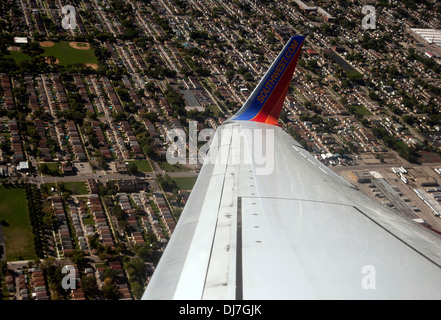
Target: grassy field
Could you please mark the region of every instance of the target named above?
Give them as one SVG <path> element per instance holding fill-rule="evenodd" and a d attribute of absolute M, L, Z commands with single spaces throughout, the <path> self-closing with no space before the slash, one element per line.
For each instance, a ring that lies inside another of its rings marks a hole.
<path fill-rule="evenodd" d="M 28 55 L 19 51 L 10 51 L 8 55 L 5 55 L 5 57 L 12 57 L 17 64 L 18 64 L 24 61 L 29 60 L 32 58 Z"/>
<path fill-rule="evenodd" d="M 217 105 L 209 105 L 208 108 L 209 109 L 217 116 L 219 116 L 219 114 L 223 114 L 221 110 L 219 109 Z"/>
<path fill-rule="evenodd" d="M 197 178 L 198 177 L 187 177 L 183 178 L 177 178 L 171 179 L 176 182 L 177 185 L 180 190 L 192 190 Z"/>
<path fill-rule="evenodd" d="M 61 164 L 57 163 L 51 163 L 47 162 L 44 164 L 46 164 L 49 170 L 56 172 L 57 177 L 58 176 L 62 176 Z M 50 176 L 50 174 L 46 173 L 41 173 L 45 176 Z M 42 164 L 40 164 L 39 167 L 38 166 L 40 172 L 42 171 L 41 168 Z"/>
<path fill-rule="evenodd" d="M 88 218 L 83 218 L 82 221 L 83 219 L 83 224 L 86 225 L 93 225 L 95 224 L 92 214 L 91 216 L 90 213 Z"/>
<path fill-rule="evenodd" d="M 58 42 L 55 42 L 55 45 L 51 47 L 45 47 L 43 48 L 45 52 L 42 54 L 45 56 L 54 56 L 59 60 L 59 64 L 64 66 L 71 65 L 78 63 L 80 64 L 93 63 L 98 64 L 98 61 L 94 53 L 93 47 L 87 50 L 80 50 L 73 48 L 69 45 L 70 41 L 62 41 Z"/>
<path fill-rule="evenodd" d="M 6 255 L 8 261 L 14 261 L 22 259 L 35 259 L 36 257 L 34 246 L 32 229 L 30 223 L 27 209 L 26 192 L 24 188 L 17 187 L 17 188 L 12 187 L 8 188 L 4 187 L 0 187 L 0 199 L 7 199 L 7 201 L 0 201 L 0 220 L 4 219 L 9 225 L 3 227 L 6 243 Z"/>
<path fill-rule="evenodd" d="M 351 106 L 350 105 L 349 109 L 353 110 L 355 114 L 363 116 L 371 116 L 372 114 L 368 109 L 363 106 L 355 105 Z"/>
<path fill-rule="evenodd" d="M 84 181 L 76 181 L 74 182 L 65 182 L 63 183 L 67 191 L 71 192 L 74 195 L 80 195 L 89 194 L 89 193 L 86 182 Z M 55 187 L 56 183 L 46 183 L 44 185 L 47 189 L 49 193 L 51 189 L 50 188 Z"/>
<path fill-rule="evenodd" d="M 192 171 L 193 169 L 178 163 L 173 165 L 172 165 L 165 161 L 160 162 L 160 164 L 165 172 L 173 172 L 188 171 Z"/>
<path fill-rule="evenodd" d="M 98 60 L 94 53 L 94 49 L 92 48 L 85 50 L 81 50 L 73 48 L 69 45 L 70 41 L 62 41 L 58 42 L 55 42 L 55 45 L 51 47 L 42 47 L 44 51 L 41 55 L 48 57 L 53 56 L 59 60 L 58 64 L 67 67 L 65 66 L 76 64 L 99 64 Z M 17 64 L 27 60 L 31 60 L 30 56 L 19 51 L 11 51 L 4 57 L 12 57 Z"/>
<path fill-rule="evenodd" d="M 135 160 L 133 161 L 129 161 L 127 162 L 136 164 L 138 171 L 143 172 L 153 172 L 153 170 L 150 165 L 148 161 L 146 160 Z"/>
<path fill-rule="evenodd" d="M 88 190 L 86 182 L 82 181 L 78 181 L 74 182 L 64 182 L 64 184 L 67 190 L 71 191 L 74 195 L 80 195 L 89 194 L 89 190 Z"/>

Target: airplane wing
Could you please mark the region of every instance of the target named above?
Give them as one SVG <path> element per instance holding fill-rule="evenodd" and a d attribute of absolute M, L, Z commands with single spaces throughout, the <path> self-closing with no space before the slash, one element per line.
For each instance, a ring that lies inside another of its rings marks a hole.
<path fill-rule="evenodd" d="M 290 39 L 245 104 L 236 114 L 216 131 L 207 157 L 175 230 L 144 294 L 142 299 L 239 299 L 441 299 L 441 239 L 438 235 L 367 197 L 351 184 L 322 164 L 276 124 L 305 37 L 296 36 Z"/>

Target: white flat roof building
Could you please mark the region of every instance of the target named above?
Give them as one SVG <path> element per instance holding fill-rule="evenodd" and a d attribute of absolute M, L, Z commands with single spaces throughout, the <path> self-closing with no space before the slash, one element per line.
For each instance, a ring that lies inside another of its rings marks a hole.
<path fill-rule="evenodd" d="M 441 47 L 441 30 L 433 29 L 432 29 L 412 28 L 411 31 L 421 37 L 428 42 L 431 43 L 435 44 Z"/>
<path fill-rule="evenodd" d="M 14 43 L 19 44 L 24 44 L 28 43 L 28 41 L 27 37 L 14 37 Z"/>
<path fill-rule="evenodd" d="M 21 161 L 23 162 L 19 162 L 19 164 L 17 166 L 17 171 L 29 170 L 29 163 L 26 161 Z"/>

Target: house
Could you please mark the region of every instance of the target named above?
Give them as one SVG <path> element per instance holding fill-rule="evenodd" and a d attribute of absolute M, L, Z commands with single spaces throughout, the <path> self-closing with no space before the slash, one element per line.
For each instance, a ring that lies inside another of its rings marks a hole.
<path fill-rule="evenodd" d="M 96 179 L 88 179 L 87 182 L 90 194 L 98 194 L 99 190 L 97 183 L 95 180 Z"/>
<path fill-rule="evenodd" d="M 127 167 L 125 163 L 121 161 L 119 161 L 115 163 L 116 169 L 118 173 L 126 173 L 128 172 Z"/>
<path fill-rule="evenodd" d="M 136 192 L 137 190 L 135 180 L 122 180 L 122 179 L 117 181 L 117 188 L 118 192 Z"/>
<path fill-rule="evenodd" d="M 135 184 L 138 191 L 142 190 L 147 191 L 148 191 L 148 186 L 149 186 L 148 182 L 147 182 L 144 180 L 139 178 L 135 178 Z"/>
<path fill-rule="evenodd" d="M 72 163 L 73 162 L 66 162 L 62 164 L 62 171 L 64 175 L 73 175 L 74 173 L 74 167 Z"/>

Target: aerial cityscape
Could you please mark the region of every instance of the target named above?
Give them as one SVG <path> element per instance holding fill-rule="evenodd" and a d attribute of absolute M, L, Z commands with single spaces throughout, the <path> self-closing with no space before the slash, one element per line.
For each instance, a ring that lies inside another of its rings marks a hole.
<path fill-rule="evenodd" d="M 434 0 L 407 1 L 327 0 L 299 1 L 235 0 L 6 0 L 0 3 L 0 296 L 2 300 L 140 300 L 173 233 L 201 169 L 200 161 L 189 161 L 196 151 L 188 145 L 192 142 L 200 148 L 206 141 L 186 141 L 192 128 L 216 130 L 242 107 L 287 41 L 298 34 L 306 37 L 278 124 L 318 160 L 376 202 L 441 235 L 441 2 Z M 172 163 L 167 152 L 176 140 L 176 132 L 182 132 L 187 145 L 182 155 L 187 163 Z"/>

